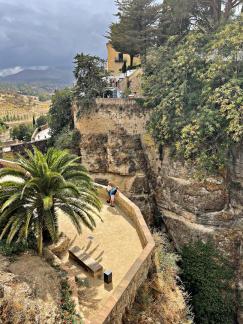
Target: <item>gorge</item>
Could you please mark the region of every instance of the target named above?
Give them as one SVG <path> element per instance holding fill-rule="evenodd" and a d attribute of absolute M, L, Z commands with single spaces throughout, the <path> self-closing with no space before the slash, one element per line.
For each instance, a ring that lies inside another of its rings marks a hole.
<path fill-rule="evenodd" d="M 131 99 L 98 99 L 90 112 L 75 120 L 75 126 L 81 133 L 80 152 L 83 165 L 87 168 L 97 183 L 106 184 L 111 181 L 118 185 L 121 191 L 138 205 L 147 223 L 153 228 L 156 223 L 160 228 L 165 225 L 166 230 L 178 251 L 186 244 L 199 239 L 205 241 L 212 239 L 216 245 L 232 262 L 237 270 L 237 299 L 242 298 L 242 232 L 243 212 L 242 208 L 243 186 L 243 154 L 240 146 L 235 150 L 234 159 L 231 164 L 231 177 L 230 181 L 223 176 L 209 177 L 202 181 L 197 179 L 191 166 L 174 159 L 170 155 L 168 147 L 158 147 L 147 131 L 146 124 L 149 118 L 149 111 L 140 106 L 137 100 Z M 242 322 L 242 304 L 238 310 L 238 321 Z M 78 110 L 75 105 L 74 110 Z"/>

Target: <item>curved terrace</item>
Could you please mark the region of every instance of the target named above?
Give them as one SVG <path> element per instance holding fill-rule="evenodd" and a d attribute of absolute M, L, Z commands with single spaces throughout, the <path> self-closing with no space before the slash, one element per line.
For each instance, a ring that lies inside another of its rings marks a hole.
<path fill-rule="evenodd" d="M 68 217 L 61 213 L 59 215 L 59 230 L 65 234 L 71 241 L 71 247 L 77 247 L 97 262 L 102 265 L 104 271 L 109 270 L 113 272 L 113 280 L 112 284 L 105 284 L 103 278 L 94 278 L 80 265 L 69 257 L 67 252 L 60 261 L 64 268 L 68 270 L 69 276 L 76 279 L 77 284 L 76 295 L 76 300 L 79 299 L 79 309 L 84 318 L 86 323 L 98 324 L 105 323 L 118 323 L 124 313 L 126 308 L 130 306 L 134 299 L 138 288 L 145 281 L 151 262 L 151 258 L 154 247 L 154 241 L 141 213 L 139 208 L 135 205 L 120 192 L 116 200 L 117 206 L 113 208 L 106 204 L 106 191 L 104 187 L 98 185 L 99 193 L 101 199 L 104 203 L 100 214 L 102 221 L 96 218 L 97 225 L 94 231 L 90 231 L 88 228 L 84 227 L 81 235 L 79 235 Z M 1 165 L 14 167 L 14 163 L 1 160 Z"/>
<path fill-rule="evenodd" d="M 72 272 L 72 274 L 85 283 L 85 287 L 79 293 L 80 310 L 86 319 L 85 323 L 97 323 L 110 322 L 115 305 L 120 302 L 123 307 L 128 306 L 122 299 L 124 293 L 126 293 L 130 283 L 135 279 L 135 275 L 140 271 L 146 276 L 147 267 L 143 268 L 144 264 L 150 256 L 154 246 L 154 242 L 140 211 L 134 204 L 120 193 L 117 202 L 115 209 L 104 203 L 100 214 L 102 221 L 98 220 L 96 228 L 93 232 L 84 227 L 80 236 L 68 218 L 61 214 L 59 220 L 60 231 L 64 232 L 71 240 L 73 246 L 78 246 L 82 252 L 86 253 L 103 266 L 104 271 L 111 270 L 113 274 L 113 283 L 108 285 L 104 283 L 103 278 L 99 279 L 95 279 L 74 261 L 69 258 L 65 260 L 66 264 Z M 106 197 L 104 188 L 99 186 L 101 200 L 105 202 Z M 135 285 L 140 285 L 140 280 L 136 280 Z"/>

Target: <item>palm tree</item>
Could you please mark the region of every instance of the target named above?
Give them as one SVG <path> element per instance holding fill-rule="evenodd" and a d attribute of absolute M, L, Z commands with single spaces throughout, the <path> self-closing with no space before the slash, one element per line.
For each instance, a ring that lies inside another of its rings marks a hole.
<path fill-rule="evenodd" d="M 6 238 L 6 242 L 10 244 L 15 238 L 18 242 L 26 241 L 31 233 L 33 233 L 37 242 L 38 253 L 42 255 L 43 245 L 43 235 L 46 231 L 54 243 L 58 240 L 58 211 L 62 211 L 72 222 L 75 226 L 78 232 L 81 233 L 81 223 L 92 229 L 96 226 L 94 215 L 99 216 L 98 212 L 101 207 L 94 185 L 86 170 L 78 161 L 80 158 L 70 154 L 66 151 L 60 151 L 56 149 L 49 149 L 45 156 L 35 147 L 33 152 L 26 150 L 26 158 L 20 155 L 17 164 L 18 168 L 5 168 L 0 170 L 0 240 Z"/>

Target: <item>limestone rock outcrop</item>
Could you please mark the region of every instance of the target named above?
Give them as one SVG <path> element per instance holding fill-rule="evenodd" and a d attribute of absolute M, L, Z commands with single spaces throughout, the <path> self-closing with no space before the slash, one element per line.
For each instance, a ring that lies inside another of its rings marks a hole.
<path fill-rule="evenodd" d="M 192 168 L 188 165 L 183 164 L 170 157 L 169 148 L 163 148 L 163 152 L 158 152 L 157 148 L 152 139 L 146 134 L 146 138 L 143 142 L 144 151 L 150 164 L 148 167 L 154 174 L 152 178 L 157 179 L 153 183 L 154 195 L 157 206 L 160 212 L 169 234 L 178 250 L 185 244 L 198 239 L 205 240 L 212 239 L 233 264 L 237 272 L 236 285 L 238 292 L 237 300 L 242 300 L 243 294 L 242 286 L 243 270 L 243 259 L 242 255 L 243 245 L 243 166 L 243 147 L 239 147 L 232 162 L 231 179 L 226 181 L 223 177 L 214 177 L 208 178 L 202 181 L 196 180 Z M 239 322 L 242 322 L 242 304 L 239 310 Z"/>
<path fill-rule="evenodd" d="M 134 202 L 139 206 L 147 222 L 152 224 L 155 211 L 154 199 L 148 176 L 148 167 L 141 140 L 141 134 L 146 133 L 146 123 L 148 119 L 148 115 L 146 110 L 138 105 L 135 100 L 127 100 L 99 99 L 94 112 L 75 120 L 75 124 L 81 133 L 80 151 L 83 165 L 87 168 L 97 183 L 105 185 L 110 181 L 119 186 L 120 190 Z"/>

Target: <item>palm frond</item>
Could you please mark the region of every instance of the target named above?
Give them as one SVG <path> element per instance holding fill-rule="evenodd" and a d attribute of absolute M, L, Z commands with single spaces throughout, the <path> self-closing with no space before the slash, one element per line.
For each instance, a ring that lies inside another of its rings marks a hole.
<path fill-rule="evenodd" d="M 23 169 L 23 171 L 11 168 L 3 168 L 1 169 L 0 170 L 0 179 L 2 179 L 2 178 L 7 176 L 10 177 L 10 176 L 22 179 L 23 180 L 27 179 L 26 178 L 26 173 L 25 173 Z"/>
<path fill-rule="evenodd" d="M 83 224 L 92 230 L 97 225 L 93 217 L 100 217 L 99 212 L 101 208 L 101 203 L 93 183 L 85 168 L 78 162 L 80 158 L 70 154 L 66 151 L 60 151 L 53 148 L 48 150 L 46 156 L 35 147 L 32 153 L 29 149 L 26 152 L 26 157 L 20 156 L 17 164 L 20 170 L 14 170 L 10 168 L 0 169 L 0 199 L 0 240 L 6 236 L 8 242 L 11 243 L 14 239 L 21 240 L 27 240 L 29 233 L 34 230 L 34 234 L 36 239 L 39 253 L 42 254 L 43 244 L 43 232 L 48 231 L 53 242 L 58 239 L 58 211 L 62 211 L 69 218 L 76 228 L 78 233 L 81 233 L 81 224 Z"/>
<path fill-rule="evenodd" d="M 17 201 L 20 200 L 21 196 L 21 193 L 18 192 L 16 193 L 7 199 L 2 206 L 0 212 L 3 213 L 7 207 L 8 208 L 12 204 Z"/>

